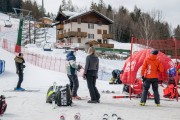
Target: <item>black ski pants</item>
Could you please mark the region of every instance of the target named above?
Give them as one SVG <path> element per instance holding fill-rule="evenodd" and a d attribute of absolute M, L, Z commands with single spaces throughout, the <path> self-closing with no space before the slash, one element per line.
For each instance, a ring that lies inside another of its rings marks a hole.
<path fill-rule="evenodd" d="M 77 91 L 79 87 L 79 83 L 77 75 L 67 75 L 69 79 L 70 83 L 70 88 L 72 97 L 76 97 L 77 95 Z"/>
<path fill-rule="evenodd" d="M 92 76 L 88 74 L 86 75 L 87 81 L 87 85 L 89 90 L 90 96 L 92 101 L 98 101 L 100 99 L 100 95 L 96 87 L 96 76 Z"/>
<path fill-rule="evenodd" d="M 141 102 L 142 102 L 146 103 L 148 92 L 149 89 L 151 84 L 152 84 L 152 88 L 154 93 L 155 104 L 160 104 L 160 99 L 158 89 L 158 79 L 156 78 L 146 78 L 146 79 L 143 83 L 143 90 L 141 98 Z"/>
<path fill-rule="evenodd" d="M 21 72 L 18 73 L 19 79 L 17 84 L 17 88 L 21 88 L 21 85 L 23 81 L 23 73 Z"/>

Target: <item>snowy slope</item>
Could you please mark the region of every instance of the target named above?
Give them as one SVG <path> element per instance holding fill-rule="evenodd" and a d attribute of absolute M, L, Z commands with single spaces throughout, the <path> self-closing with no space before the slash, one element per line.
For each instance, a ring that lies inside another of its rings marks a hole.
<path fill-rule="evenodd" d="M 159 120 L 179 120 L 180 118 L 179 114 L 180 103 L 175 101 L 169 101 L 161 100 L 161 107 L 156 107 L 153 100 L 147 100 L 147 106 L 143 107 L 140 107 L 139 104 L 140 99 L 136 98 L 131 99 L 112 99 L 112 94 L 105 94 L 100 92 L 103 90 L 113 90 L 119 92 L 117 95 L 121 94 L 122 89 L 122 85 L 109 85 L 107 81 L 102 81 L 100 77 L 97 81 L 97 88 L 99 89 L 101 96 L 101 104 L 91 104 L 87 103 L 87 100 L 75 101 L 72 107 L 57 107 L 56 109 L 52 109 L 52 105 L 45 103 L 47 90 L 52 85 L 55 80 L 58 85 L 64 85 L 69 83 L 68 79 L 65 73 L 56 72 L 43 69 L 30 64 L 31 63 L 25 63 L 26 67 L 24 73 L 24 81 L 21 86 L 27 89 L 39 89 L 41 92 L 34 92 L 30 93 L 24 92 L 3 92 L 3 90 L 13 89 L 17 85 L 18 77 L 15 73 L 15 66 L 14 59 L 15 55 L 8 52 L 4 50 L 0 47 L 0 59 L 5 60 L 6 62 L 5 72 L 0 75 L 0 93 L 8 97 L 13 97 L 6 99 L 8 106 L 6 113 L 2 116 L 0 116 L 0 120 L 59 120 L 59 116 L 62 114 L 65 114 L 67 120 L 72 120 L 75 113 L 81 113 L 81 120 L 101 120 L 104 113 L 111 115 L 115 113 L 120 116 L 126 120 L 150 120 L 154 119 Z M 115 68 L 121 69 L 125 61 L 113 60 L 108 60 L 100 59 L 100 66 L 105 70 L 110 71 Z M 27 48 L 40 54 L 45 54 L 55 56 L 59 56 L 65 58 L 64 50 L 53 50 L 53 52 L 43 52 L 41 48 Z M 86 81 L 79 76 L 80 88 L 79 86 L 78 95 L 84 97 L 89 96 L 89 94 Z M 16 41 L 16 33 L 12 33 L 7 29 L 4 33 L 0 32 L 0 39 L 4 37 L 8 37 L 12 40 Z M 81 62 L 85 62 L 85 58 L 87 54 L 82 51 L 78 51 L 77 56 L 77 61 Z M 114 41 L 116 47 L 122 49 L 121 47 L 130 48 L 130 44 L 125 44 L 115 43 Z M 160 87 L 160 92 L 162 97 L 162 87 Z M 13 20 L 14 24 L 16 23 L 16 20 Z M 113 120 L 111 116 L 109 120 Z M 2 27 L 3 21 L 1 25 Z"/>
<path fill-rule="evenodd" d="M 73 120 L 74 113 L 80 113 L 82 120 L 101 120 L 104 113 L 110 114 L 115 113 L 120 116 L 126 120 L 150 120 L 154 119 L 159 120 L 179 120 L 180 118 L 179 114 L 180 103 L 175 101 L 161 101 L 162 107 L 156 107 L 153 100 L 147 100 L 147 107 L 141 107 L 137 104 L 139 104 L 139 99 L 133 98 L 132 100 L 128 99 L 112 99 L 112 94 L 104 94 L 100 92 L 103 90 L 108 90 L 106 89 L 117 91 L 120 93 L 115 95 L 121 94 L 122 89 L 122 85 L 109 85 L 107 81 L 97 80 L 97 88 L 99 89 L 101 96 L 101 104 L 91 104 L 87 103 L 87 100 L 75 101 L 72 107 L 57 107 L 56 109 L 52 109 L 52 105 L 45 103 L 47 89 L 53 84 L 54 80 L 60 85 L 64 85 L 68 83 L 68 80 L 66 74 L 51 71 L 42 69 L 27 63 L 24 74 L 24 81 L 22 86 L 27 89 L 40 89 L 40 92 L 29 93 L 25 92 L 3 92 L 3 90 L 12 89 L 16 86 L 18 77 L 15 73 L 15 67 L 13 58 L 15 57 L 14 55 L 5 51 L 0 48 L 0 59 L 6 60 L 6 68 L 5 73 L 0 75 L 0 94 L 4 94 L 7 97 L 13 97 L 5 99 L 7 100 L 8 107 L 6 112 L 0 119 L 5 120 L 59 120 L 59 117 L 61 114 L 65 114 L 67 120 Z M 83 97 L 88 96 L 89 98 L 89 93 L 87 88 L 86 81 L 79 77 L 80 85 L 78 92 L 79 96 Z M 160 88 L 160 89 L 162 93 L 162 88 Z"/>

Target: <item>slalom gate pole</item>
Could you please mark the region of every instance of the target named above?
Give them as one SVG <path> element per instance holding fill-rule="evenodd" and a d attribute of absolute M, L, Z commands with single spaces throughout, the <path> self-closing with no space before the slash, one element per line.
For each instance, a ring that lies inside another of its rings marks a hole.
<path fill-rule="evenodd" d="M 126 96 L 120 95 L 118 96 L 113 96 L 111 97 L 115 99 L 120 98 L 131 98 L 129 97 L 133 98 L 131 97 L 135 98 L 138 96 Z"/>
<path fill-rule="evenodd" d="M 130 80 L 129 95 L 130 101 L 131 99 L 131 86 L 132 82 L 131 77 L 131 70 L 132 56 L 132 51 L 134 39 L 133 35 L 132 34 L 131 40 L 131 44 L 130 57 L 130 77 L 128 77 Z"/>
<path fill-rule="evenodd" d="M 178 95 L 179 97 L 178 92 L 178 71 L 176 69 L 176 75 L 175 79 L 176 87 L 175 86 L 176 92 L 176 99 L 178 103 Z M 176 62 L 177 65 L 177 41 L 174 35 L 173 41 L 174 39 L 175 49 L 174 49 Z"/>

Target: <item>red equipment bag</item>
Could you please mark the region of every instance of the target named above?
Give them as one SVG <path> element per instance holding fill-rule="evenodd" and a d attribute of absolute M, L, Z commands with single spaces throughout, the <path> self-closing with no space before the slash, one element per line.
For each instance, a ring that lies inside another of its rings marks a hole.
<path fill-rule="evenodd" d="M 4 95 L 1 95 L 0 98 L 0 115 L 3 115 L 6 110 L 7 106 Z"/>
<path fill-rule="evenodd" d="M 168 98 L 172 98 L 172 99 L 176 97 L 176 90 L 174 84 L 170 84 L 164 89 L 163 90 L 163 97 Z"/>

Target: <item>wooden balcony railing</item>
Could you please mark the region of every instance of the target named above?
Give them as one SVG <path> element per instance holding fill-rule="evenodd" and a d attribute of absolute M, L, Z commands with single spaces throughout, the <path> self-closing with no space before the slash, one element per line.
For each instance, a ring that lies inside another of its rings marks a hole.
<path fill-rule="evenodd" d="M 99 44 L 99 47 L 110 48 L 114 48 L 114 44 Z"/>
<path fill-rule="evenodd" d="M 105 38 L 108 39 L 113 39 L 113 34 L 102 34 L 102 38 L 105 39 Z"/>
<path fill-rule="evenodd" d="M 57 39 L 63 39 L 64 38 L 64 34 L 58 34 L 57 37 Z"/>
<path fill-rule="evenodd" d="M 64 25 L 60 24 L 56 26 L 56 29 L 60 30 L 64 29 Z"/>
<path fill-rule="evenodd" d="M 64 36 L 65 38 L 72 37 L 87 37 L 87 32 L 78 32 L 73 31 L 65 33 L 64 32 Z"/>

